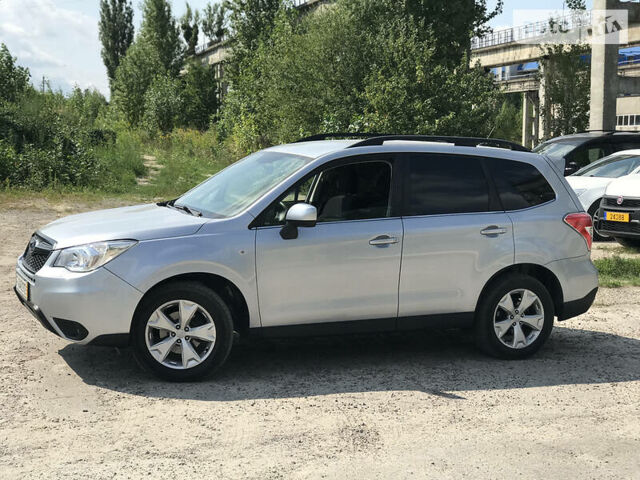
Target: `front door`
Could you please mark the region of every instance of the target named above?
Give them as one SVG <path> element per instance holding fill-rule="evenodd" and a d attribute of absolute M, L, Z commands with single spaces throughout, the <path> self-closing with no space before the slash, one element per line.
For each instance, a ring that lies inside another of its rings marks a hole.
<path fill-rule="evenodd" d="M 392 195 L 393 161 L 365 157 L 346 164 L 330 167 L 302 182 L 282 197 L 264 213 L 264 224 L 256 231 L 256 267 L 260 314 L 263 327 L 355 321 L 378 319 L 377 325 L 394 328 L 398 305 L 398 286 L 403 236 L 402 220 L 392 216 Z M 280 236 L 285 210 L 292 204 L 301 200 L 317 207 L 318 222 L 315 227 L 299 228 L 297 239 L 285 240 Z"/>

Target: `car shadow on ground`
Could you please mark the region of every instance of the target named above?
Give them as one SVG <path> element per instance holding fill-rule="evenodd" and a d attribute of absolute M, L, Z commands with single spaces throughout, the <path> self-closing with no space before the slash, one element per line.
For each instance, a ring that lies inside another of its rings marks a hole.
<path fill-rule="evenodd" d="M 120 392 L 150 397 L 193 399 L 215 401 L 303 397 L 345 393 L 391 391 L 419 391 L 452 399 L 464 400 L 464 391 L 541 387 L 545 386 L 623 382 L 640 380 L 640 340 L 594 331 L 557 327 L 545 346 L 535 357 L 520 361 L 505 361 L 487 357 L 476 350 L 469 334 L 465 332 L 428 332 L 367 336 L 253 341 L 250 345 L 236 345 L 227 363 L 217 375 L 203 382 L 174 384 L 156 380 L 138 367 L 130 350 L 68 345 L 59 352 L 68 365 L 88 384 Z"/>

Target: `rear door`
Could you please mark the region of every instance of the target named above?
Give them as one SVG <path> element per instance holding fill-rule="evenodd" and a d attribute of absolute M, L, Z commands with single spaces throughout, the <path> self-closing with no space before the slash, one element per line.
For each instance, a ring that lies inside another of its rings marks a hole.
<path fill-rule="evenodd" d="M 422 316 L 455 313 L 467 313 L 466 319 L 470 319 L 481 291 L 491 276 L 501 269 L 512 264 L 514 259 L 514 245 L 512 223 L 501 207 L 494 189 L 486 177 L 482 158 L 456 155 L 414 153 L 403 155 L 402 160 L 405 171 L 403 213 L 404 237 L 399 296 L 399 328 L 412 328 L 436 319 Z"/>

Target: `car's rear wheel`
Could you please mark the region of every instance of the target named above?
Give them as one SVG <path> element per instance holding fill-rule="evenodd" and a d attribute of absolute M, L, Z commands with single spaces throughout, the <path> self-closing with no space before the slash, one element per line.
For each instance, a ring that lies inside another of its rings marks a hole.
<path fill-rule="evenodd" d="M 144 300 L 136 314 L 132 330 L 135 355 L 141 365 L 162 378 L 173 381 L 194 381 L 209 375 L 222 365 L 228 356 L 233 342 L 233 323 L 231 313 L 223 300 L 213 291 L 198 282 L 180 282 L 164 285 L 151 292 Z"/>
<path fill-rule="evenodd" d="M 481 350 L 492 356 L 508 359 L 518 359 L 528 357 L 534 353 L 543 345 L 553 329 L 554 309 L 553 301 L 547 289 L 535 278 L 519 274 L 513 274 L 504 277 L 493 283 L 487 290 L 476 311 L 475 328 L 476 343 Z"/>
<path fill-rule="evenodd" d="M 626 238 L 619 237 L 615 237 L 615 240 L 620 244 L 626 247 L 637 249 L 640 249 L 640 239 Z"/>

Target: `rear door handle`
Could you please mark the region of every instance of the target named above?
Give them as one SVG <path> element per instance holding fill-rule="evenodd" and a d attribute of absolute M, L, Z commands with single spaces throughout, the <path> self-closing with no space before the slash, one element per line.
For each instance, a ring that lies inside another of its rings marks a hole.
<path fill-rule="evenodd" d="M 504 228 L 497 226 L 493 225 L 484 229 L 480 232 L 482 235 L 489 236 L 493 236 L 503 234 L 507 232 L 508 231 Z"/>
<path fill-rule="evenodd" d="M 381 235 L 379 236 L 374 238 L 369 241 L 369 244 L 375 246 L 382 246 L 399 243 L 398 242 L 398 238 L 387 235 Z"/>

